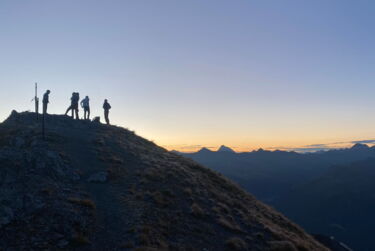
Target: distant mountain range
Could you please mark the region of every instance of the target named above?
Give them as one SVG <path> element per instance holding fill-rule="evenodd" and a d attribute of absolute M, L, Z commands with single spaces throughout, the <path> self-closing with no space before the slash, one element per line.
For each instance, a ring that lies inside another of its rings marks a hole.
<path fill-rule="evenodd" d="M 282 151 L 278 150 L 274 151 L 269 151 L 261 149 L 251 152 L 237 153 L 232 150 L 212 151 L 204 147 L 196 153 L 178 153 L 184 156 L 191 158 L 217 171 L 234 180 L 265 202 L 271 203 L 282 194 L 291 190 L 295 187 L 313 180 L 327 171 L 334 165 L 346 164 L 365 159 L 369 157 L 375 157 L 375 147 L 369 147 L 363 144 L 356 144 L 352 148 L 312 153 L 301 153 Z M 227 149 L 227 147 L 222 147 L 219 149 Z"/>
<path fill-rule="evenodd" d="M 375 215 L 371 212 L 375 211 L 375 169 L 375 147 L 370 147 L 364 144 L 355 144 L 352 148 L 311 153 L 301 153 L 281 151 L 268 151 L 261 149 L 256 151 L 244 153 L 237 153 L 230 151 L 211 151 L 201 150 L 195 153 L 179 153 L 182 155 L 193 159 L 234 180 L 247 190 L 257 196 L 257 198 L 272 205 L 311 232 L 336 236 L 357 250 L 370 250 L 362 248 L 372 245 L 370 228 L 375 224 Z"/>
<path fill-rule="evenodd" d="M 373 243 L 373 229 L 375 225 L 375 218 L 374 214 L 375 206 L 375 158 L 369 158 L 369 159 L 342 166 L 336 166 L 320 177 L 291 191 L 288 195 L 279 199 L 275 204 L 276 207 L 311 232 L 322 232 L 328 235 L 333 235 L 342 240 L 350 240 L 351 247 L 356 247 L 356 250 L 374 250 L 374 248 L 369 249 L 370 243 Z"/>

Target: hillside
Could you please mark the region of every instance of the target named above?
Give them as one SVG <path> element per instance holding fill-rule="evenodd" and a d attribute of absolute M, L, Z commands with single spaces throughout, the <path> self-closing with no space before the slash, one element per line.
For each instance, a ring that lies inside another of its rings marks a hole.
<path fill-rule="evenodd" d="M 46 141 L 41 139 L 40 126 L 33 113 L 13 113 L 0 127 L 0 250 L 39 250 L 44 249 L 65 250 L 78 248 L 82 250 L 297 250 L 327 250 L 310 236 L 279 213 L 259 201 L 222 176 L 190 160 L 169 152 L 123 128 L 84 121 L 75 121 L 65 116 L 50 115 L 46 117 L 47 127 Z"/>
<path fill-rule="evenodd" d="M 373 242 L 373 227 L 375 223 L 374 211 L 375 207 L 374 193 L 375 189 L 375 159 L 368 159 L 363 161 L 357 162 L 347 165 L 337 166 L 321 177 L 313 181 L 294 190 L 284 198 L 282 198 L 276 203 L 279 209 L 310 231 L 323 233 L 327 235 L 333 235 L 344 241 L 356 250 L 372 250 Z"/>

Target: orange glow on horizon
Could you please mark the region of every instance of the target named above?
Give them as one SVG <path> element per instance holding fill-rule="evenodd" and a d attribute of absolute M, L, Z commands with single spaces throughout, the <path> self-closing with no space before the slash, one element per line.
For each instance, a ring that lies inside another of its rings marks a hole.
<path fill-rule="evenodd" d="M 316 144 L 316 146 L 312 145 L 281 146 L 259 147 L 241 146 L 243 147 L 232 147 L 229 145 L 225 145 L 233 150 L 238 153 L 256 151 L 260 149 L 272 151 L 279 150 L 285 151 L 308 152 L 312 152 L 322 150 L 339 149 L 344 148 L 348 148 L 352 147 L 355 143 L 351 142 L 337 142 L 339 143 Z M 192 146 L 186 145 L 160 145 L 170 151 L 174 150 L 181 152 L 189 153 L 198 151 L 204 147 L 212 151 L 217 151 L 221 145 L 213 146 L 193 145 Z M 374 144 L 370 142 L 369 146 L 373 146 Z"/>

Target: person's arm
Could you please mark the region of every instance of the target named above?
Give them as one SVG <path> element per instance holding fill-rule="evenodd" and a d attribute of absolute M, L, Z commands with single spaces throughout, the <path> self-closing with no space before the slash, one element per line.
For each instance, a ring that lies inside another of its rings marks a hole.
<path fill-rule="evenodd" d="M 49 103 L 49 96 L 45 94 L 44 93 L 43 99 L 43 103 Z"/>

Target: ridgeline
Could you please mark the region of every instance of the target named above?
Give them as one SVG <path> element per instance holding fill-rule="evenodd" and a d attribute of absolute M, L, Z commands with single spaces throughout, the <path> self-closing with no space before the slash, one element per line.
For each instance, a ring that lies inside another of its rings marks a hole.
<path fill-rule="evenodd" d="M 175 250 L 328 250 L 307 234 L 299 227 L 271 208 L 256 199 L 223 176 L 204 167 L 191 160 L 170 152 L 138 136 L 133 132 L 119 127 L 103 125 L 99 123 L 71 119 L 66 116 L 46 115 L 46 140 L 42 139 L 40 122 L 36 121 L 34 113 L 14 113 L 0 125 L 0 250 Z"/>

